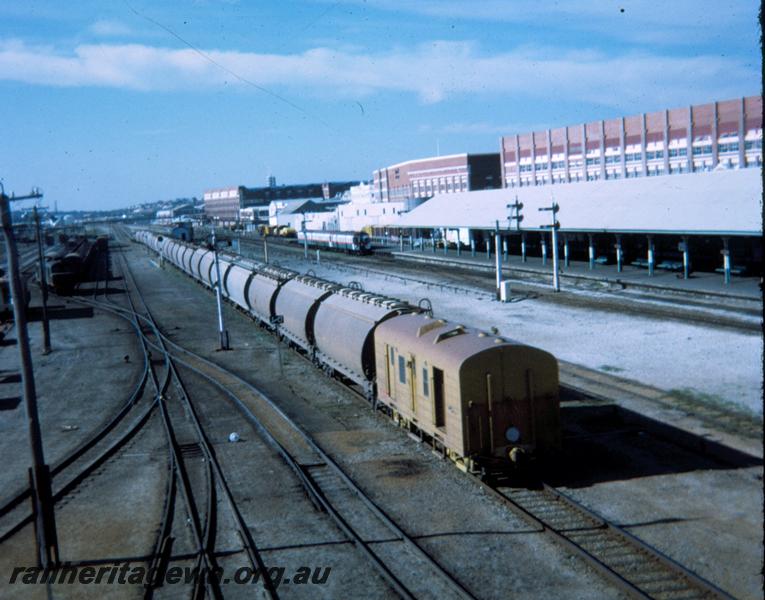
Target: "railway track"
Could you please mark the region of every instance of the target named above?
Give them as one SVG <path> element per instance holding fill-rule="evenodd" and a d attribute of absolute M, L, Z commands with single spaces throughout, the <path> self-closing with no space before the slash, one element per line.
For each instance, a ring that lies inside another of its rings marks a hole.
<path fill-rule="evenodd" d="M 51 466 L 51 472 L 54 502 L 58 503 L 70 494 L 109 459 L 115 455 L 130 442 L 149 418 L 153 409 L 153 402 L 144 394 L 149 372 L 149 364 L 148 357 L 144 357 L 141 373 L 132 389 L 128 391 L 124 400 L 113 414 L 107 416 L 102 425 L 88 435 L 73 449 Z M 15 522 L 0 534 L 0 543 L 5 541 L 32 521 L 33 515 L 27 512 L 24 502 L 31 498 L 31 490 L 28 486 L 18 489 L 1 500 L 0 505 L 0 519 L 7 519 Z"/>
<path fill-rule="evenodd" d="M 354 546 L 364 555 L 376 570 L 402 598 L 414 598 L 432 594 L 438 597 L 473 598 L 472 594 L 444 569 L 366 495 L 340 467 L 319 446 L 314 440 L 260 391 L 228 370 L 176 344 L 161 333 L 142 298 L 144 309 L 141 314 L 133 308 L 129 311 L 143 323 L 142 328 L 147 349 L 163 353 L 177 382 L 183 381 L 177 373 L 181 370 L 198 375 L 220 390 L 252 426 L 277 452 L 295 474 L 307 495 L 318 509 L 326 513 Z M 192 415 L 198 439 L 213 470 L 207 479 L 225 480 L 192 402 L 184 390 L 182 394 Z M 162 534 L 156 545 L 160 554 L 167 545 L 167 523 L 172 519 L 168 513 L 160 527 Z M 210 547 L 209 526 L 205 526 L 205 538 L 196 535 L 199 548 Z M 130 288 L 139 289 L 125 262 L 124 271 L 131 281 Z M 208 495 L 206 524 L 212 521 L 210 510 L 214 503 Z M 181 464 L 183 457 L 174 450 L 172 457 L 173 465 Z M 186 507 L 193 522 L 202 521 L 194 515 L 194 507 L 190 505 Z M 227 490 L 229 505 L 236 514 L 236 502 Z M 243 537 L 249 534 L 243 521 L 238 533 Z M 190 486 L 184 483 L 180 489 L 190 488 L 183 497 L 192 497 Z M 247 554 L 254 556 L 257 550 L 252 542 Z M 167 437 L 179 441 L 174 431 L 170 430 Z M 265 573 L 265 564 L 252 566 Z M 147 328 L 152 330 L 152 339 L 144 335 Z M 214 556 L 210 555 L 209 559 L 212 569 Z M 435 592 L 427 589 L 433 587 L 436 581 Z M 169 555 L 162 560 L 170 561 Z M 267 590 L 272 595 L 276 590 Z"/>
<path fill-rule="evenodd" d="M 137 324 L 145 356 L 153 358 L 152 349 L 159 354 L 165 370 L 164 379 L 155 369 L 156 359 L 149 361 L 151 381 L 156 394 L 158 410 L 168 443 L 168 482 L 165 494 L 164 508 L 155 543 L 150 567 L 156 575 L 147 587 L 144 597 L 150 599 L 161 584 L 165 570 L 172 559 L 174 536 L 173 524 L 176 510 L 176 498 L 180 494 L 191 534 L 197 573 L 214 575 L 194 578 L 192 598 L 212 597 L 223 598 L 221 583 L 214 574 L 221 572 L 216 555 L 219 514 L 218 492 L 227 508 L 252 569 L 262 575 L 261 590 L 270 598 L 278 598 L 276 591 L 260 552 L 240 511 L 197 410 L 174 360 L 125 258 L 121 253 L 121 266 L 129 308 L 116 311 Z M 132 297 L 135 293 L 141 306 L 137 307 Z"/>
<path fill-rule="evenodd" d="M 664 600 L 695 598 L 731 598 L 725 592 L 649 545 L 570 498 L 562 492 L 544 483 L 539 482 L 524 488 L 519 488 L 499 483 L 487 487 L 490 493 L 531 524 L 577 555 L 630 596 L 638 598 L 654 598 Z M 574 376 L 573 365 L 570 373 L 566 371 L 568 365 L 563 364 L 562 371 L 571 380 Z"/>
<path fill-rule="evenodd" d="M 196 412 L 179 375 L 179 370 L 191 371 L 216 386 L 284 458 L 315 505 L 328 514 L 345 534 L 402 597 L 416 597 L 410 586 L 385 561 L 377 548 L 366 540 L 380 537 L 358 532 L 359 510 L 370 512 L 390 534 L 385 544 L 398 544 L 413 558 L 434 572 L 454 597 L 471 597 L 470 593 L 450 576 L 360 490 L 322 449 L 266 396 L 226 369 L 167 340 L 146 308 L 141 315 L 134 305 L 128 309 L 94 299 L 89 301 L 132 321 L 143 342 L 146 369 L 140 383 L 117 414 L 79 448 L 54 467 L 54 497 L 58 501 L 74 490 L 85 478 L 123 447 L 155 413 L 161 414 L 170 449 L 165 510 L 153 555 L 155 560 L 165 565 L 172 559 L 171 533 L 175 498 L 179 488 L 188 514 L 192 518 L 197 564 L 215 570 L 216 483 L 221 488 L 235 514 L 236 505 L 198 417 L 193 418 L 191 428 L 178 427 L 180 402 L 168 403 L 170 382 L 175 382 L 175 395 L 193 416 Z M 537 488 L 521 489 L 495 484 L 491 493 L 509 505 L 515 512 L 577 554 L 630 595 L 642 598 L 725 598 L 729 596 L 638 539 L 544 483 Z M 203 506 L 197 506 L 186 455 L 193 444 L 202 449 L 207 471 L 197 478 L 197 487 L 205 488 Z M 0 515 L 6 514 L 30 496 L 27 488 L 0 506 Z M 154 391 L 137 412 L 139 393 L 144 389 L 148 375 Z M 204 591 L 196 588 L 192 594 L 220 597 L 220 589 L 208 581 Z M 30 515 L 0 537 L 0 543 L 32 520 Z M 253 541 L 246 550 L 254 567 L 260 566 Z M 243 545 L 248 547 L 246 523 L 239 522 Z M 129 412 L 134 418 L 128 425 L 125 417 Z M 153 359 L 152 351 L 159 353 L 161 360 Z M 145 596 L 151 597 L 151 586 Z"/>
<path fill-rule="evenodd" d="M 550 486 L 543 483 L 537 488 L 520 489 L 499 485 L 488 488 L 494 496 L 508 504 L 514 512 L 576 554 L 631 597 L 663 600 L 733 598 L 726 593 L 657 550 Z"/>
<path fill-rule="evenodd" d="M 598 287 L 600 294 L 582 293 L 574 286 L 567 289 L 566 293 L 550 294 L 548 285 L 523 279 L 513 282 L 513 292 L 515 296 L 537 298 L 541 300 L 567 306 L 593 308 L 618 313 L 639 311 L 640 314 L 749 332 L 760 332 L 762 306 L 753 301 L 737 301 L 729 306 L 721 307 L 719 297 L 708 301 L 700 294 L 690 292 L 677 297 L 665 294 L 628 293 L 620 289 L 604 292 Z M 384 254 L 358 258 L 351 258 L 338 253 L 325 252 L 321 254 L 324 266 L 333 265 L 356 270 L 360 273 L 368 272 L 457 293 L 472 294 L 495 298 L 493 266 L 489 264 L 484 272 L 462 267 L 445 265 L 430 265 L 430 270 L 438 273 L 438 279 L 423 277 L 422 263 L 407 263 Z M 269 240 L 271 259 L 277 259 L 273 249 L 295 256 L 302 255 L 302 248 L 280 241 Z M 262 259 L 261 242 L 256 239 L 240 238 L 240 249 L 257 248 L 256 257 Z M 511 267 L 505 267 L 506 274 L 512 275 Z"/>

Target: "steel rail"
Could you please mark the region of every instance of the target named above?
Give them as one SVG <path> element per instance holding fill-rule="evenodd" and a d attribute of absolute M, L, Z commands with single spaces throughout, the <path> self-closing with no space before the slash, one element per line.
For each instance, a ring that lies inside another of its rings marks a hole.
<path fill-rule="evenodd" d="M 143 392 L 149 376 L 149 356 L 145 354 L 140 378 L 128 397 L 120 406 L 117 412 L 111 417 L 109 421 L 93 433 L 65 456 L 54 463 L 51 467 L 51 476 L 55 477 L 70 466 L 109 434 L 126 416 L 139 400 Z M 15 492 L 3 499 L 0 505 L 0 517 L 4 516 L 19 504 L 30 497 L 31 490 L 28 486 Z M 84 302 L 76 297 L 73 301 Z M 139 327 L 136 323 L 133 327 Z"/>
<path fill-rule="evenodd" d="M 52 467 L 51 476 L 59 476 L 68 468 L 83 456 L 117 427 L 137 404 L 144 390 L 149 370 L 148 354 L 144 354 L 144 369 L 139 382 L 116 414 L 103 426 Z M 118 451 L 133 438 L 148 420 L 155 407 L 153 401 L 125 431 L 64 484 L 57 488 L 53 495 L 54 502 L 62 499 L 70 493 L 95 470 Z M 28 486 L 5 500 L 0 508 L 0 517 L 7 514 L 26 499 L 31 498 L 31 490 Z M 31 513 L 24 517 L 0 536 L 0 543 L 8 539 L 34 519 Z"/>
<path fill-rule="evenodd" d="M 220 389 L 231 398 L 248 420 L 277 451 L 297 475 L 307 494 L 314 504 L 326 511 L 344 533 L 357 545 L 383 576 L 401 596 L 412 599 L 413 595 L 383 561 L 374 553 L 369 545 L 347 522 L 329 501 L 303 465 L 283 446 L 234 393 L 209 374 L 192 365 L 188 361 L 175 357 L 179 363 L 200 375 Z M 404 543 L 443 578 L 449 588 L 460 598 L 474 598 L 451 574 L 445 571 L 441 566 L 402 530 L 369 498 L 315 442 L 314 440 L 258 389 L 216 364 L 184 348 L 161 334 L 166 344 L 213 368 L 226 373 L 257 396 L 261 397 L 296 433 L 369 509 L 379 520 L 395 533 L 399 541 Z"/>
<path fill-rule="evenodd" d="M 152 380 L 155 386 L 162 421 L 169 447 L 173 481 L 179 481 L 186 512 L 192 525 L 192 533 L 197 550 L 197 572 L 201 573 L 199 568 L 204 563 L 205 573 L 218 573 L 218 565 L 213 553 L 209 552 L 209 543 L 202 529 L 200 516 L 195 501 L 189 474 L 183 459 L 167 405 L 166 393 L 172 379 L 171 359 L 169 353 L 163 352 L 161 344 L 156 348 L 162 353 L 167 371 L 164 383 L 160 388 L 153 366 L 151 370 Z M 217 577 L 195 577 L 192 598 L 204 598 L 206 588 L 210 590 L 215 598 L 223 598 Z M 124 265 L 123 273 L 130 276 L 134 290 L 145 307 L 146 305 L 142 295 L 135 283 L 124 255 L 119 255 Z M 136 309 L 131 296 L 127 280 L 125 280 L 126 293 L 133 319 L 137 322 L 141 316 Z M 144 328 L 139 328 L 143 347 L 147 353 L 150 342 Z M 150 332 L 158 338 L 158 330 L 151 319 L 143 319 L 148 324 Z M 214 483 L 210 482 L 208 486 L 208 495 L 213 494 Z M 208 500 L 207 506 L 212 510 L 216 508 L 214 504 Z M 159 533 L 165 531 L 166 527 L 163 521 Z M 158 583 L 162 580 L 157 577 L 151 583 Z M 165 509 L 163 518 L 169 514 Z M 158 545 L 166 542 L 158 540 Z M 208 514 L 208 520 L 213 516 Z"/>
<path fill-rule="evenodd" d="M 123 272 L 130 277 L 133 289 L 140 299 L 146 314 L 142 315 L 134 310 L 135 317 L 143 320 L 150 328 L 159 342 L 155 344 L 144 336 L 144 342 L 156 348 L 165 356 L 169 374 L 175 382 L 182 400 L 189 412 L 208 466 L 207 522 L 202 533 L 196 507 L 187 507 L 191 512 L 200 555 L 199 561 L 204 559 L 211 573 L 219 572 L 214 558 L 216 513 L 217 507 L 215 488 L 216 482 L 221 485 L 238 526 L 238 531 L 253 568 L 258 570 L 264 578 L 264 587 L 270 598 L 277 598 L 276 590 L 271 581 L 264 562 L 232 495 L 208 438 L 205 433 L 192 402 L 174 365 L 172 357 L 165 347 L 163 337 L 139 288 L 125 257 L 121 256 L 124 266 Z M 174 451 L 176 469 L 181 468 L 178 472 L 182 483 L 182 491 L 186 486 L 182 469 L 183 459 L 179 452 Z M 204 582 L 212 587 L 213 595 L 221 594 L 218 579 L 214 577 Z M 198 577 L 195 581 L 194 597 L 200 597 L 201 581 Z M 193 505 L 193 495 L 189 495 L 191 499 Z M 176 443 L 173 436 L 169 436 Z M 168 420 L 167 425 L 172 426 Z"/>
<path fill-rule="evenodd" d="M 407 534 L 379 507 L 363 491 L 319 445 L 307 432 L 289 417 L 263 392 L 231 371 L 183 347 L 171 340 L 165 338 L 166 343 L 170 346 L 212 369 L 220 372 L 248 390 L 262 401 L 281 418 L 310 449 L 314 451 L 321 461 L 328 466 L 379 520 L 444 579 L 450 589 L 461 598 L 473 598 L 472 594 L 427 553 Z M 307 472 L 307 468 L 287 450 L 234 392 L 208 372 L 192 365 L 189 361 L 176 357 L 176 361 L 200 375 L 224 392 L 247 419 L 277 451 L 296 473 L 311 499 L 319 504 L 338 524 L 340 528 L 359 543 L 371 553 L 370 559 L 376 562 L 380 561 L 369 547 L 347 523 L 324 495 L 318 485 Z M 411 593 L 396 586 L 397 590 L 408 597 Z M 391 571 L 391 576 L 398 582 L 397 578 Z M 389 570 L 383 563 L 382 568 Z"/>

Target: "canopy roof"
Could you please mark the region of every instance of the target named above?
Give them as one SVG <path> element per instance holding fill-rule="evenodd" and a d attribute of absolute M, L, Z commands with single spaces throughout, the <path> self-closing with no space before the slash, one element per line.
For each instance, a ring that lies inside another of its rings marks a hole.
<path fill-rule="evenodd" d="M 560 207 L 557 217 L 562 231 L 583 232 L 666 233 L 731 235 L 762 235 L 762 176 L 760 168 L 743 169 L 614 180 L 595 181 L 443 194 L 437 195 L 412 211 L 391 222 L 392 226 L 424 228 L 455 228 L 490 229 L 498 221 L 502 229 L 508 228 L 511 210 L 506 206 L 517 201 L 523 204 L 521 228 L 525 230 L 537 230 L 552 223 L 551 212 L 538 210 L 556 202 Z"/>

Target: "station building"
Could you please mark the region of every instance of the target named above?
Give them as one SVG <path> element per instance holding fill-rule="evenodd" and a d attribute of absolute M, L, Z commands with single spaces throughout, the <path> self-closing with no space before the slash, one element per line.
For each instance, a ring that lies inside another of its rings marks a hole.
<path fill-rule="evenodd" d="M 372 202 L 394 202 L 408 199 L 429 198 L 437 194 L 442 194 L 498 188 L 502 186 L 501 178 L 500 157 L 498 153 L 480 154 L 469 154 L 468 153 L 411 160 L 373 171 L 372 190 Z"/>
<path fill-rule="evenodd" d="M 699 172 L 720 168 L 729 169 L 762 166 L 762 96 L 752 96 L 636 115 L 502 137 L 500 149 L 503 187 L 516 187 Z"/>

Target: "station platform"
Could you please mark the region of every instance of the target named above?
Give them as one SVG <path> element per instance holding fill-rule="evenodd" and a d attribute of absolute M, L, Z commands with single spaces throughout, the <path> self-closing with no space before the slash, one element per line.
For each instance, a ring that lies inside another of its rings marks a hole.
<path fill-rule="evenodd" d="M 759 277 L 732 276 L 730 284 L 725 285 L 722 273 L 692 272 L 688 279 L 683 279 L 683 273 L 655 268 L 652 276 L 648 274 L 648 269 L 625 264 L 619 273 L 617 265 L 596 263 L 593 269 L 589 269 L 589 262 L 571 261 L 567 267 L 560 259 L 560 279 L 561 289 L 568 285 L 579 287 L 596 287 L 602 289 L 631 289 L 657 293 L 673 293 L 724 299 L 752 301 L 763 301 Z M 463 250 L 460 255 L 453 249 L 446 251 L 439 249 L 433 254 L 432 249 L 401 251 L 391 247 L 391 255 L 400 260 L 414 261 L 468 269 L 495 272 L 495 257 L 487 258 L 486 252 L 471 256 L 470 251 Z M 547 265 L 542 264 L 542 258 L 528 256 L 524 263 L 519 255 L 510 255 L 502 261 L 503 276 L 513 279 L 527 279 L 531 281 L 552 281 L 552 259 L 548 256 Z"/>

